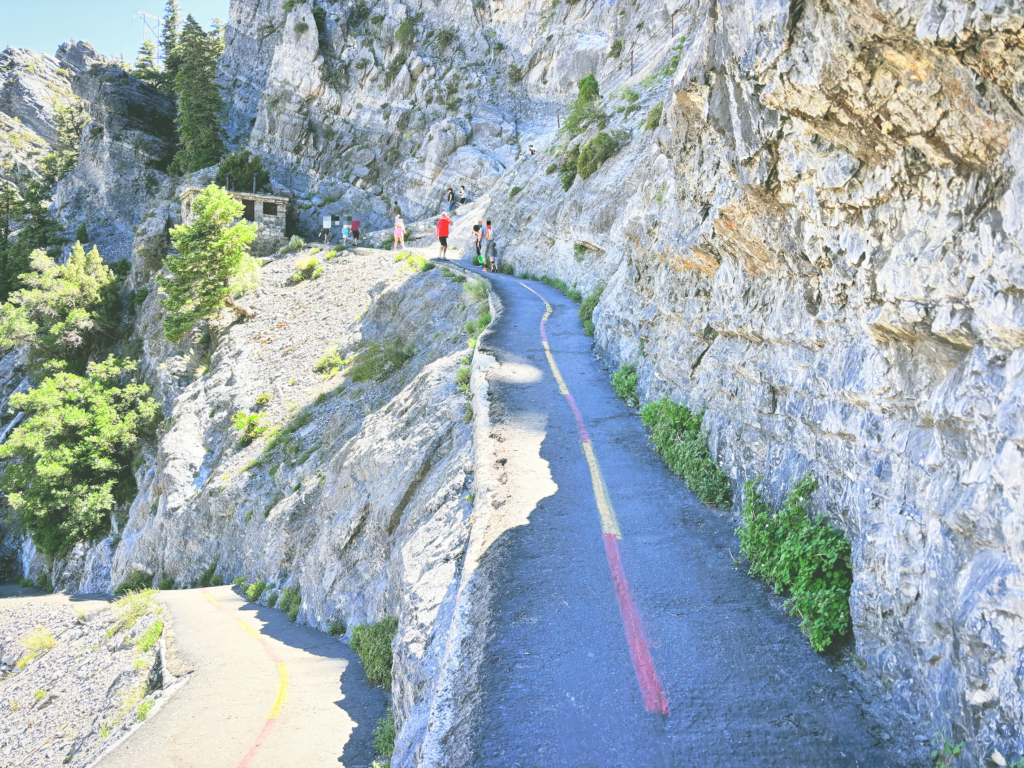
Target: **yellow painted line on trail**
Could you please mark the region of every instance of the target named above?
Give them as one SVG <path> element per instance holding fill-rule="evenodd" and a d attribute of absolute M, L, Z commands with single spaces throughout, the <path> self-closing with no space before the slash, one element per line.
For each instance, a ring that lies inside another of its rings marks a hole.
<path fill-rule="evenodd" d="M 215 606 L 219 606 L 219 602 L 210 595 L 204 591 L 203 593 L 208 600 Z"/>
<path fill-rule="evenodd" d="M 288 674 L 285 664 L 278 659 L 267 643 L 265 638 L 261 636 L 258 632 L 239 619 L 238 622 L 242 627 L 246 631 L 263 644 L 264 647 L 270 657 L 276 664 L 279 676 L 279 686 L 277 696 L 266 719 L 270 720 L 278 717 L 286 697 L 288 682 Z"/>
<path fill-rule="evenodd" d="M 558 385 L 560 394 L 566 397 L 574 416 L 581 439 L 582 446 L 590 472 L 593 492 L 601 520 L 603 533 L 614 535 L 617 539 L 621 539 L 621 532 L 614 509 L 611 503 L 599 464 L 590 439 L 582 420 L 580 412 L 557 365 L 547 339 L 545 325 L 553 310 L 551 305 L 538 293 L 520 280 L 519 284 L 539 298 L 545 304 L 545 313 L 541 322 L 541 342 L 551 370 Z"/>

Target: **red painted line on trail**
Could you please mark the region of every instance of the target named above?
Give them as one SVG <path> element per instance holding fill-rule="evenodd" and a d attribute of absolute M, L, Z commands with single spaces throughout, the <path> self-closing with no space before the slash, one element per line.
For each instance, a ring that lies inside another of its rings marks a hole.
<path fill-rule="evenodd" d="M 237 768 L 249 768 L 259 752 L 264 742 L 269 736 L 277 722 L 277 718 L 266 720 L 265 724 L 257 736 L 253 744 L 240 763 Z"/>
<path fill-rule="evenodd" d="M 621 560 L 616 536 L 604 533 L 603 537 L 607 559 L 610 567 L 631 657 L 643 698 L 645 709 L 667 715 L 669 711 L 667 699 L 660 685 L 644 632 L 641 619 L 635 606 Z"/>
<path fill-rule="evenodd" d="M 669 713 L 668 702 L 658 678 L 638 610 L 635 605 L 619 552 L 617 531 L 618 525 L 605 490 L 590 437 L 585 427 L 581 413 L 555 363 L 546 332 L 546 321 L 552 308 L 544 301 L 547 310 L 540 323 L 540 336 L 561 392 L 564 396 L 572 412 L 581 442 L 592 466 L 592 480 L 595 496 L 604 521 L 605 514 L 609 517 L 613 532 L 609 532 L 607 526 L 602 536 L 631 658 L 646 710 L 664 715 Z M 609 508 L 603 511 L 602 502 Z"/>

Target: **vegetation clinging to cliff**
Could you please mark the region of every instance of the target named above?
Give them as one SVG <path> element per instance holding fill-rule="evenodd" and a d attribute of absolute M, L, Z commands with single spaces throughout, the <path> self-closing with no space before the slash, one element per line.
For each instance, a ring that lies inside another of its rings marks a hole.
<path fill-rule="evenodd" d="M 791 490 L 782 509 L 774 512 L 759 491 L 760 477 L 744 484 L 743 526 L 736 530 L 741 542 L 740 551 L 750 562 L 750 573 L 767 581 L 778 593 L 789 592 L 788 609 L 801 617 L 801 628 L 817 652 L 825 649 L 850 629 L 849 597 L 852 586 L 851 546 L 841 532 L 831 527 L 827 522 L 814 520 L 810 513 L 810 496 L 819 483 L 808 473 Z"/>

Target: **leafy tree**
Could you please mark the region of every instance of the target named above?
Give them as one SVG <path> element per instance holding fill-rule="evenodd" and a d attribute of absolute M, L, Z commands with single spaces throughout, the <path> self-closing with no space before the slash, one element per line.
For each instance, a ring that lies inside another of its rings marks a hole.
<path fill-rule="evenodd" d="M 214 318 L 226 305 L 242 315 L 250 313 L 234 304 L 232 282 L 252 269 L 254 262 L 247 249 L 256 236 L 256 225 L 237 220 L 244 213 L 244 206 L 225 190 L 213 184 L 197 195 L 192 205 L 192 222 L 174 227 L 171 231 L 172 244 L 179 253 L 166 256 L 165 266 L 172 274 L 172 278 L 157 276 L 159 286 L 169 294 L 162 304 L 168 311 L 163 322 L 166 338 L 177 342 L 202 319 Z"/>
<path fill-rule="evenodd" d="M 160 87 L 163 79 L 163 74 L 158 69 L 156 61 L 156 46 L 152 41 L 144 40 L 139 50 L 137 58 L 134 65 L 133 75 L 138 78 L 155 86 Z"/>
<path fill-rule="evenodd" d="M 133 380 L 121 387 L 117 383 L 136 368 L 134 363 L 109 357 L 104 363 L 90 363 L 85 377 L 62 370 L 60 364 L 53 364 L 56 372 L 31 391 L 10 396 L 11 408 L 25 412 L 27 418 L 0 447 L 0 459 L 10 460 L 0 483 L 12 508 L 20 515 L 20 526 L 31 534 L 36 546 L 45 553 L 59 556 L 70 550 L 78 541 L 96 539 L 106 531 L 114 505 L 129 501 L 135 492 L 130 456 L 140 434 L 152 426 L 159 406 L 150 396 L 149 388 Z"/>
<path fill-rule="evenodd" d="M 217 59 L 223 47 L 223 41 L 215 34 L 207 34 L 190 14 L 182 30 L 176 49 L 181 58 L 174 79 L 174 92 L 178 100 L 178 112 L 176 120 L 180 148 L 171 165 L 170 172 L 179 175 L 215 165 L 225 152 L 221 123 L 224 103 L 215 80 L 217 72 Z"/>
<path fill-rule="evenodd" d="M 246 191 L 252 188 L 254 178 L 257 192 L 269 190 L 270 178 L 269 172 L 264 169 L 262 160 L 258 155 L 253 155 L 247 150 L 239 150 L 227 156 L 220 164 L 215 180 L 217 185 L 225 188 L 229 187 L 228 176 L 232 186 Z"/>
<path fill-rule="evenodd" d="M 180 21 L 180 10 L 177 0 L 168 0 L 165 6 L 165 12 L 162 25 L 161 47 L 163 51 L 164 65 L 162 80 L 163 89 L 167 92 L 173 92 L 175 78 L 181 63 L 181 56 L 177 49 L 179 37 Z"/>
<path fill-rule="evenodd" d="M 56 359 L 63 361 L 76 373 L 84 372 L 89 355 L 104 345 L 105 338 L 119 325 L 118 279 L 113 270 L 104 264 L 98 250 L 94 247 L 87 255 L 80 243 L 76 243 L 66 263 L 58 266 L 42 249 L 31 253 L 31 271 L 20 276 L 26 287 L 12 294 L 9 302 L 0 307 L 0 350 L 5 354 L 17 344 L 30 344 L 35 362 Z"/>

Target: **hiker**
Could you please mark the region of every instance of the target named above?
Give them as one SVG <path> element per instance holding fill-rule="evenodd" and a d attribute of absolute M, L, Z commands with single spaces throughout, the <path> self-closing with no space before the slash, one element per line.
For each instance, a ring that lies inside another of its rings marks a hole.
<path fill-rule="evenodd" d="M 341 238 L 343 247 L 347 247 L 349 243 L 349 240 L 352 236 L 352 221 L 348 218 L 342 227 Z"/>
<path fill-rule="evenodd" d="M 398 250 L 400 242 L 403 250 L 405 247 L 405 243 L 404 239 L 406 230 L 404 224 L 401 214 L 400 214 L 395 217 L 394 239 L 393 250 Z"/>
<path fill-rule="evenodd" d="M 492 223 L 489 219 L 486 223 L 485 232 L 484 266 L 485 271 L 497 271 L 496 254 L 496 249 L 493 237 Z"/>
<path fill-rule="evenodd" d="M 451 221 L 449 215 L 446 211 L 441 216 L 437 224 L 437 233 L 440 250 L 439 258 L 447 260 L 446 255 L 448 244 L 448 239 Z"/>
<path fill-rule="evenodd" d="M 483 232 L 483 222 L 481 220 L 473 226 L 474 238 L 474 242 L 476 254 L 472 263 L 475 265 L 482 265 L 481 251 Z"/>
<path fill-rule="evenodd" d="M 351 224 L 351 233 L 353 241 L 353 246 L 358 246 L 360 235 L 359 226 L 360 228 L 360 222 L 358 219 L 354 219 Z"/>
<path fill-rule="evenodd" d="M 466 195 L 466 191 L 464 186 L 460 186 L 459 194 L 460 206 L 464 206 L 467 200 Z"/>
<path fill-rule="evenodd" d="M 531 156 L 536 155 L 536 151 L 533 144 L 531 142 L 529 145 L 529 153 Z"/>
<path fill-rule="evenodd" d="M 448 188 L 446 195 L 446 199 L 448 203 L 448 213 L 454 211 L 455 203 L 455 194 L 453 188 Z"/>

